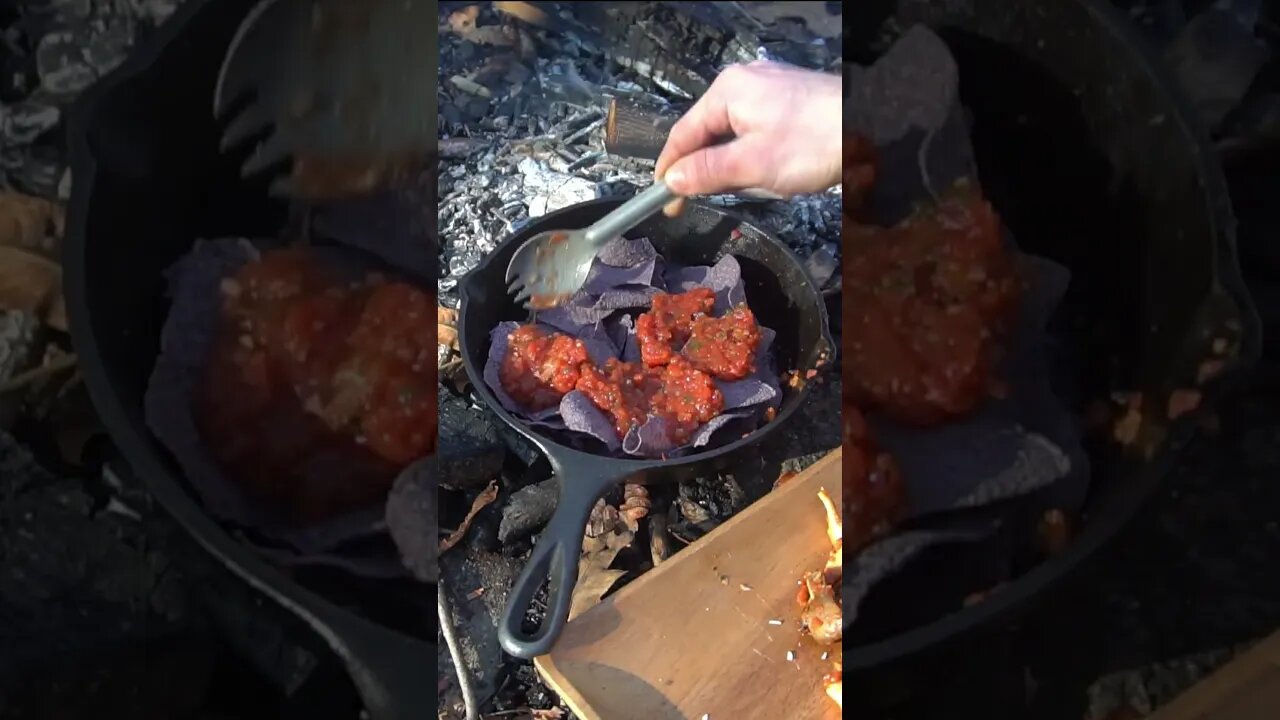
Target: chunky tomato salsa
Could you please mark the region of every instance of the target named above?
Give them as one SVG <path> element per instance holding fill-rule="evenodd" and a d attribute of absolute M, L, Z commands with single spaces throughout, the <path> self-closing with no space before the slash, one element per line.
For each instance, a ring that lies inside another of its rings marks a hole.
<path fill-rule="evenodd" d="M 988 396 L 999 339 L 1021 292 L 1011 253 L 1005 246 L 996 214 L 975 185 L 961 181 L 934 203 L 891 228 L 862 225 L 847 220 L 842 231 L 845 250 L 843 350 L 847 381 L 863 409 L 875 409 L 906 423 L 933 425 L 969 413 Z"/>
<path fill-rule="evenodd" d="M 724 399 L 714 380 L 739 380 L 755 372 L 761 334 L 752 312 L 744 305 L 738 305 L 721 317 L 714 317 L 715 293 L 708 288 L 697 288 L 681 294 L 656 293 L 650 310 L 638 316 L 635 323 L 640 352 L 640 362 L 625 362 L 611 358 L 600 367 L 590 360 L 582 341 L 532 325 L 519 326 L 511 334 L 499 374 L 504 391 L 522 406 L 532 412 L 555 406 L 569 391 L 578 390 L 610 418 L 619 439 L 654 416 L 664 419 L 669 440 L 675 445 L 687 444 L 695 431 L 724 410 Z"/>
<path fill-rule="evenodd" d="M 381 498 L 404 465 L 433 451 L 436 432 L 435 341 L 431 323 L 432 298 L 416 288 L 372 273 L 354 282 L 339 276 L 304 248 L 270 251 L 222 282 L 222 317 L 197 398 L 197 422 L 215 459 L 252 494 L 300 525 L 320 521 Z"/>

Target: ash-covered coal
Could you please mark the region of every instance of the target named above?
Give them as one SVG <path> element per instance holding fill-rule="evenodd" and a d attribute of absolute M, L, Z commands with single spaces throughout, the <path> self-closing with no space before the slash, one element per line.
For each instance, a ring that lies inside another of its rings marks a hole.
<path fill-rule="evenodd" d="M 84 90 L 120 65 L 138 40 L 149 35 L 181 5 L 183 0 L 130 0 L 122 2 L 91 2 L 87 0 L 34 0 L 24 3 L 5 3 L 4 50 L 0 54 L 0 187 L 52 199 L 68 199 L 71 181 L 61 130 L 68 109 Z"/>
<path fill-rule="evenodd" d="M 501 241 L 533 217 L 594 198 L 630 194 L 652 182 L 652 160 L 608 154 L 604 147 L 605 121 L 610 98 L 625 98 L 657 108 L 684 105 L 726 65 L 772 56 L 819 69 L 839 67 L 839 43 L 795 43 L 793 28 L 774 32 L 742 16 L 726 17 L 708 3 L 680 14 L 661 3 L 634 3 L 622 8 L 599 9 L 577 6 L 549 20 L 545 28 L 521 23 L 488 7 L 474 6 L 441 14 L 440 127 L 441 142 L 439 291 L 442 303 L 456 308 L 458 281 Z M 736 197 L 712 197 L 709 201 L 729 205 L 775 232 L 805 257 L 820 251 L 819 271 L 839 257 L 840 195 L 839 190 L 782 202 L 764 202 Z"/>

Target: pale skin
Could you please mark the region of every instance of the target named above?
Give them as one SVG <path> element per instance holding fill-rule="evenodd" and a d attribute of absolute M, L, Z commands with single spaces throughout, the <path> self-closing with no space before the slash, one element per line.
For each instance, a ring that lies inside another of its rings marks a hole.
<path fill-rule="evenodd" d="M 680 196 L 733 192 L 750 188 L 765 190 L 786 197 L 825 190 L 840 183 L 841 169 L 843 90 L 841 76 L 764 61 L 729 67 L 718 76 L 707 91 L 673 127 L 655 168 L 655 178 L 662 179 Z M 678 200 L 664 208 L 668 216 L 679 214 L 683 202 Z"/>

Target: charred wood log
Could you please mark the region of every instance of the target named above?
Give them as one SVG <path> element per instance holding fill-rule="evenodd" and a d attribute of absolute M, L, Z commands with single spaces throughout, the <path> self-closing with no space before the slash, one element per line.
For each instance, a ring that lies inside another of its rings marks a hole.
<path fill-rule="evenodd" d="M 671 128 L 683 112 L 684 106 L 660 106 L 629 98 L 615 97 L 608 100 L 604 141 L 606 151 L 616 156 L 656 160 L 661 152 Z"/>

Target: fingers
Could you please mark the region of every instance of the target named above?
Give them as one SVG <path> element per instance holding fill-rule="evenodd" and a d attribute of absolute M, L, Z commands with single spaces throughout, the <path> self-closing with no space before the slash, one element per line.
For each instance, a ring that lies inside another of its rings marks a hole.
<path fill-rule="evenodd" d="M 731 95 L 729 88 L 737 74 L 731 69 L 721 73 L 702 97 L 673 126 L 655 166 L 655 177 L 661 179 L 669 167 L 677 160 L 716 141 L 720 137 L 731 135 L 732 129 L 727 100 Z"/>
<path fill-rule="evenodd" d="M 665 173 L 663 177 L 674 192 L 682 196 L 727 192 L 755 186 L 768 187 L 772 184 L 771 176 L 772 170 L 771 153 L 769 147 L 762 147 L 758 138 L 744 137 L 725 144 L 698 149 L 676 160 Z"/>
<path fill-rule="evenodd" d="M 664 215 L 671 218 L 677 217 L 683 212 L 685 205 L 685 201 L 683 198 L 679 198 L 664 206 L 663 211 Z"/>

